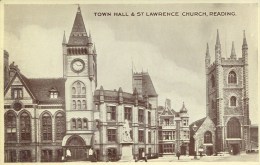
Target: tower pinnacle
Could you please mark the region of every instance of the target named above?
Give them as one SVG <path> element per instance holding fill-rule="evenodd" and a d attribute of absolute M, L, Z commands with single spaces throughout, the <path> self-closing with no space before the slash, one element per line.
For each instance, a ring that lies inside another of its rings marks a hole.
<path fill-rule="evenodd" d="M 66 44 L 67 43 L 66 38 L 65 32 L 64 30 L 63 40 L 62 44 Z"/>
<path fill-rule="evenodd" d="M 231 54 L 230 58 L 232 59 L 236 59 L 236 54 L 234 45 L 234 41 L 232 41 L 232 45 Z"/>
<path fill-rule="evenodd" d="M 210 58 L 209 50 L 209 46 L 207 42 L 206 54 L 206 58 Z"/>
<path fill-rule="evenodd" d="M 216 41 L 216 45 L 220 45 L 219 32 L 217 28 L 217 36 Z"/>
<path fill-rule="evenodd" d="M 245 30 L 243 30 L 243 42 L 242 49 L 245 49 L 243 48 L 247 49 L 248 47 L 245 33 Z"/>

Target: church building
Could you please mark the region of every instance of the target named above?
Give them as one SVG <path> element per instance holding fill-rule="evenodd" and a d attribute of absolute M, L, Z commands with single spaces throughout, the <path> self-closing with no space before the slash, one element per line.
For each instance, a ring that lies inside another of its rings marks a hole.
<path fill-rule="evenodd" d="M 224 57 L 223 58 L 219 33 L 217 30 L 217 35 L 215 47 L 215 60 L 212 64 L 209 52 L 209 45 L 207 45 L 205 61 L 206 77 L 206 117 L 195 122 L 190 125 L 191 135 L 191 141 L 190 154 L 201 152 L 208 155 L 212 155 L 213 153 L 228 152 L 235 155 L 248 150 L 250 145 L 250 128 L 249 109 L 248 66 L 248 47 L 245 32 L 243 33 L 242 56 L 238 58 L 235 49 L 234 43 L 233 41 L 229 59 Z"/>
<path fill-rule="evenodd" d="M 120 86 L 118 90 L 108 90 L 101 87 L 97 89 L 97 53 L 90 34 L 87 34 L 80 7 L 78 7 L 73 26 L 68 41 L 67 41 L 64 33 L 62 44 L 63 68 L 63 78 L 28 78 L 22 73 L 14 62 L 9 65 L 9 55 L 7 51 L 4 51 L 4 110 L 5 132 L 4 154 L 5 162 L 57 162 L 65 160 L 68 161 L 91 161 L 91 149 L 95 154 L 96 161 L 116 161 L 122 159 L 125 155 L 124 147 L 127 146 L 130 159 L 139 158 L 144 151 L 148 158 L 157 157 L 158 150 L 157 111 L 158 97 L 149 74 L 144 72 L 138 73 L 133 73 L 133 92 L 124 92 Z"/>

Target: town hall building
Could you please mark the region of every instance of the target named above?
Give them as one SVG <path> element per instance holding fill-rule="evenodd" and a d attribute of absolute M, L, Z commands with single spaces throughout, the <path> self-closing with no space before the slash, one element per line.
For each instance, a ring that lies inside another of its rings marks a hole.
<path fill-rule="evenodd" d="M 129 147 L 130 159 L 141 157 L 143 151 L 148 158 L 158 157 L 158 137 L 157 116 L 158 96 L 153 85 L 150 75 L 146 72 L 137 73 L 133 73 L 133 92 L 126 92 L 120 87 L 116 90 L 108 90 L 101 86 L 97 89 L 97 53 L 90 34 L 87 34 L 80 8 L 79 6 L 68 41 L 67 41 L 64 33 L 62 44 L 63 68 L 63 77 L 59 78 L 27 78 L 13 61 L 9 66 L 9 55 L 7 51 L 4 51 L 4 110 L 5 132 L 4 154 L 5 162 L 56 162 L 65 160 L 68 161 L 88 161 L 92 159 L 91 149 L 95 154 L 96 161 L 116 161 L 122 159 L 125 155 L 124 147 Z"/>

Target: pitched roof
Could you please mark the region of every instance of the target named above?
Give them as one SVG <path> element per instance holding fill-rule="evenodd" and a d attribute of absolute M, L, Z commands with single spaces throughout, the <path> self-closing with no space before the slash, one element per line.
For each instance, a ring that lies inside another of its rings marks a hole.
<path fill-rule="evenodd" d="M 193 134 L 198 130 L 203 123 L 207 117 L 203 117 L 205 118 L 200 119 L 196 121 L 195 121 L 189 125 L 190 133 Z M 197 129 L 195 132 L 192 127 L 194 126 L 194 123 L 197 127 Z"/>
<path fill-rule="evenodd" d="M 147 73 L 143 73 L 142 76 L 142 81 L 143 95 L 147 94 L 149 96 L 153 96 L 151 97 L 155 96 L 159 96 L 158 95 L 155 90 L 154 86 L 149 74 Z"/>
<path fill-rule="evenodd" d="M 88 42 L 87 32 L 86 31 L 85 26 L 81 12 L 80 8 L 78 6 L 78 9 L 74 22 L 71 33 L 69 38 L 68 45 L 72 46 L 81 45 L 86 45 Z"/>
<path fill-rule="evenodd" d="M 27 82 L 30 89 L 40 104 L 64 104 L 65 102 L 65 83 L 66 79 L 62 78 L 42 78 L 38 79 L 28 79 Z M 54 88 L 58 91 L 58 98 L 56 99 L 50 98 L 50 90 Z"/>

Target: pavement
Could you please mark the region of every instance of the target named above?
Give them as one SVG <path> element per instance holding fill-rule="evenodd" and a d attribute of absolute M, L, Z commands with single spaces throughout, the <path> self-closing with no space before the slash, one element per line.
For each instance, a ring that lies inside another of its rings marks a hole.
<path fill-rule="evenodd" d="M 148 162 L 192 162 L 196 161 L 201 162 L 258 162 L 259 160 L 259 154 L 257 153 L 252 153 L 248 154 L 232 155 L 230 155 L 214 156 L 202 156 L 204 157 L 197 156 L 197 159 L 194 159 L 194 156 L 181 156 L 179 161 L 178 158 L 174 155 L 165 155 L 162 157 L 157 158 L 159 159 L 148 159 Z"/>

